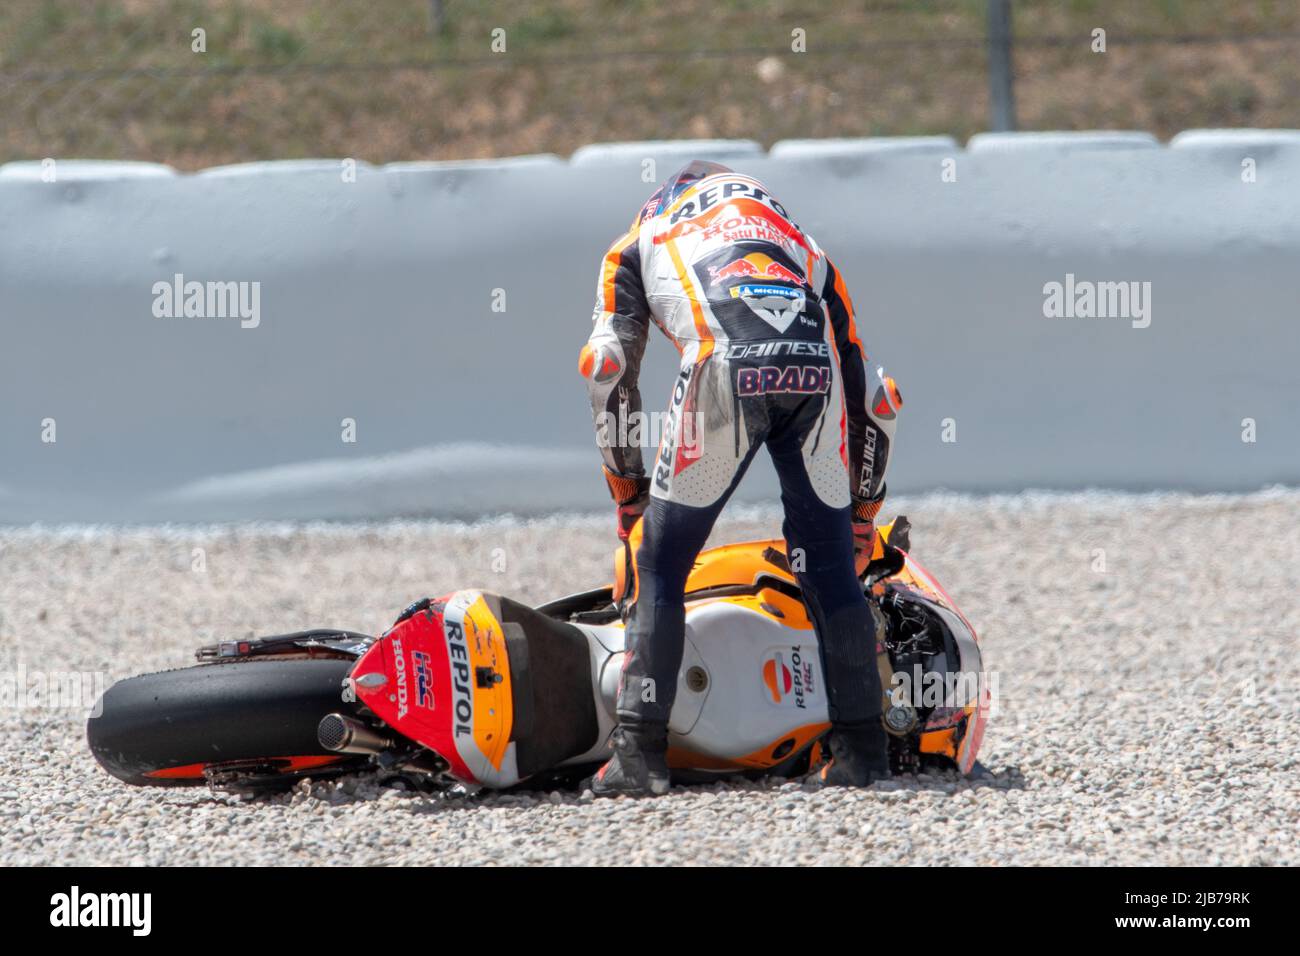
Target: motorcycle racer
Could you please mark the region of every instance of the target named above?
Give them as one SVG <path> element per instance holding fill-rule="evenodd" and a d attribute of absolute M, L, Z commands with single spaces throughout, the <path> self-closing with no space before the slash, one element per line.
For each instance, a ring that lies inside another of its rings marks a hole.
<path fill-rule="evenodd" d="M 719 513 L 761 446 L 766 445 L 779 477 L 788 555 L 820 639 L 829 700 L 831 762 L 822 775 L 827 784 L 864 785 L 889 774 L 874 626 L 857 571 L 870 557 L 901 398 L 892 380 L 870 372 L 844 279 L 822 250 L 760 182 L 718 164 L 696 161 L 665 182 L 642 207 L 628 232 L 611 245 L 601 264 L 592 332 L 581 353 L 607 483 L 616 505 L 618 535 L 632 551 L 631 600 L 612 758 L 592 780 L 595 794 L 661 794 L 669 788 L 666 733 L 684 648 L 684 592 L 687 576 Z M 682 355 L 659 447 L 647 468 L 630 422 L 642 417 L 638 376 L 651 322 L 667 335 Z"/>

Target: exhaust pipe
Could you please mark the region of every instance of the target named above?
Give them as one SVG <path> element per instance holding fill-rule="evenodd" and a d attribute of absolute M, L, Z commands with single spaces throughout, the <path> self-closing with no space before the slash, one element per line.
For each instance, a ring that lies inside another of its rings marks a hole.
<path fill-rule="evenodd" d="M 351 717 L 336 713 L 331 713 L 323 718 L 318 725 L 317 735 L 319 744 L 325 749 L 334 752 L 360 754 L 376 754 L 390 749 L 395 745 L 391 739 L 383 736 L 367 725 Z"/>

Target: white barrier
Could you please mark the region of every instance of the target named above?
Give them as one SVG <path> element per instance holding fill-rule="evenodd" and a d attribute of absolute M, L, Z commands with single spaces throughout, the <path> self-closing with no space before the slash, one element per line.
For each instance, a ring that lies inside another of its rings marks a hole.
<path fill-rule="evenodd" d="M 602 145 L 574 157 L 376 166 L 332 160 L 261 163 L 181 175 L 163 165 L 67 162 L 0 165 L 0 521 L 187 520 L 544 510 L 598 505 L 605 501 L 576 354 L 587 333 L 598 258 L 655 186 L 642 176 L 664 177 L 683 156 L 709 152 L 763 179 L 838 261 L 858 305 L 861 337 L 899 382 L 905 399 L 891 484 L 896 490 L 1106 486 L 1237 490 L 1300 480 L 1300 337 L 1295 333 L 1300 267 L 1300 133 L 1190 130 L 1163 147 L 1141 134 L 982 136 L 964 150 L 941 138 L 781 143 L 765 153 L 749 141 Z M 1122 282 L 1149 289 L 1149 317 L 1045 317 L 1045 286 Z M 158 318 L 160 286 L 183 281 L 231 283 L 257 317 Z M 666 398 L 676 353 L 655 336 L 643 377 L 648 404 Z M 748 498 L 772 493 L 765 462 L 742 490 Z M 343 442 L 344 419 L 354 420 L 356 442 Z"/>

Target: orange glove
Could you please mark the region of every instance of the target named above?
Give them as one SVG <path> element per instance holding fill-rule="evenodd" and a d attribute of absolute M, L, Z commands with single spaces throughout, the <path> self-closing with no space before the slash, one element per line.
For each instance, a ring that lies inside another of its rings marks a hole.
<path fill-rule="evenodd" d="M 603 466 L 603 470 L 611 495 L 617 506 L 617 534 L 620 540 L 626 542 L 637 522 L 642 517 L 649 500 L 649 478 L 645 476 L 618 476 Z"/>
<path fill-rule="evenodd" d="M 872 501 L 854 498 L 852 504 L 852 528 L 854 541 L 855 567 L 856 573 L 860 578 L 865 572 L 874 552 L 876 537 L 874 521 L 883 504 L 883 495 L 879 499 Z"/>

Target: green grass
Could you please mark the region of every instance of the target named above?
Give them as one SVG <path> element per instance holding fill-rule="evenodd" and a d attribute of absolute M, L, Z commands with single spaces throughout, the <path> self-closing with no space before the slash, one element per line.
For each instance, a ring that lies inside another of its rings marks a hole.
<path fill-rule="evenodd" d="M 0 160 L 70 155 L 158 160 L 185 168 L 270 157 L 349 156 L 376 161 L 569 151 L 591 141 L 692 136 L 749 137 L 767 143 L 786 137 L 947 133 L 962 138 L 986 127 L 985 0 L 719 0 L 704 6 L 693 0 L 445 0 L 445 31 L 431 34 L 428 0 L 6 0 L 0 7 Z M 1190 44 L 1125 42 L 1127 38 L 1191 35 L 1216 37 L 1300 33 L 1300 3 L 1275 0 L 1015 0 L 1017 107 L 1022 128 L 1145 128 L 1166 136 L 1183 128 L 1210 125 L 1300 126 L 1300 41 L 1288 38 Z M 1092 28 L 1106 28 L 1109 50 L 1100 57 L 1087 49 Z M 798 26 L 807 34 L 808 53 L 790 52 L 790 32 Z M 494 55 L 489 46 L 495 28 L 507 30 L 507 53 Z M 191 52 L 191 33 L 206 30 L 207 53 Z M 773 83 L 759 79 L 759 62 L 782 72 Z"/>

